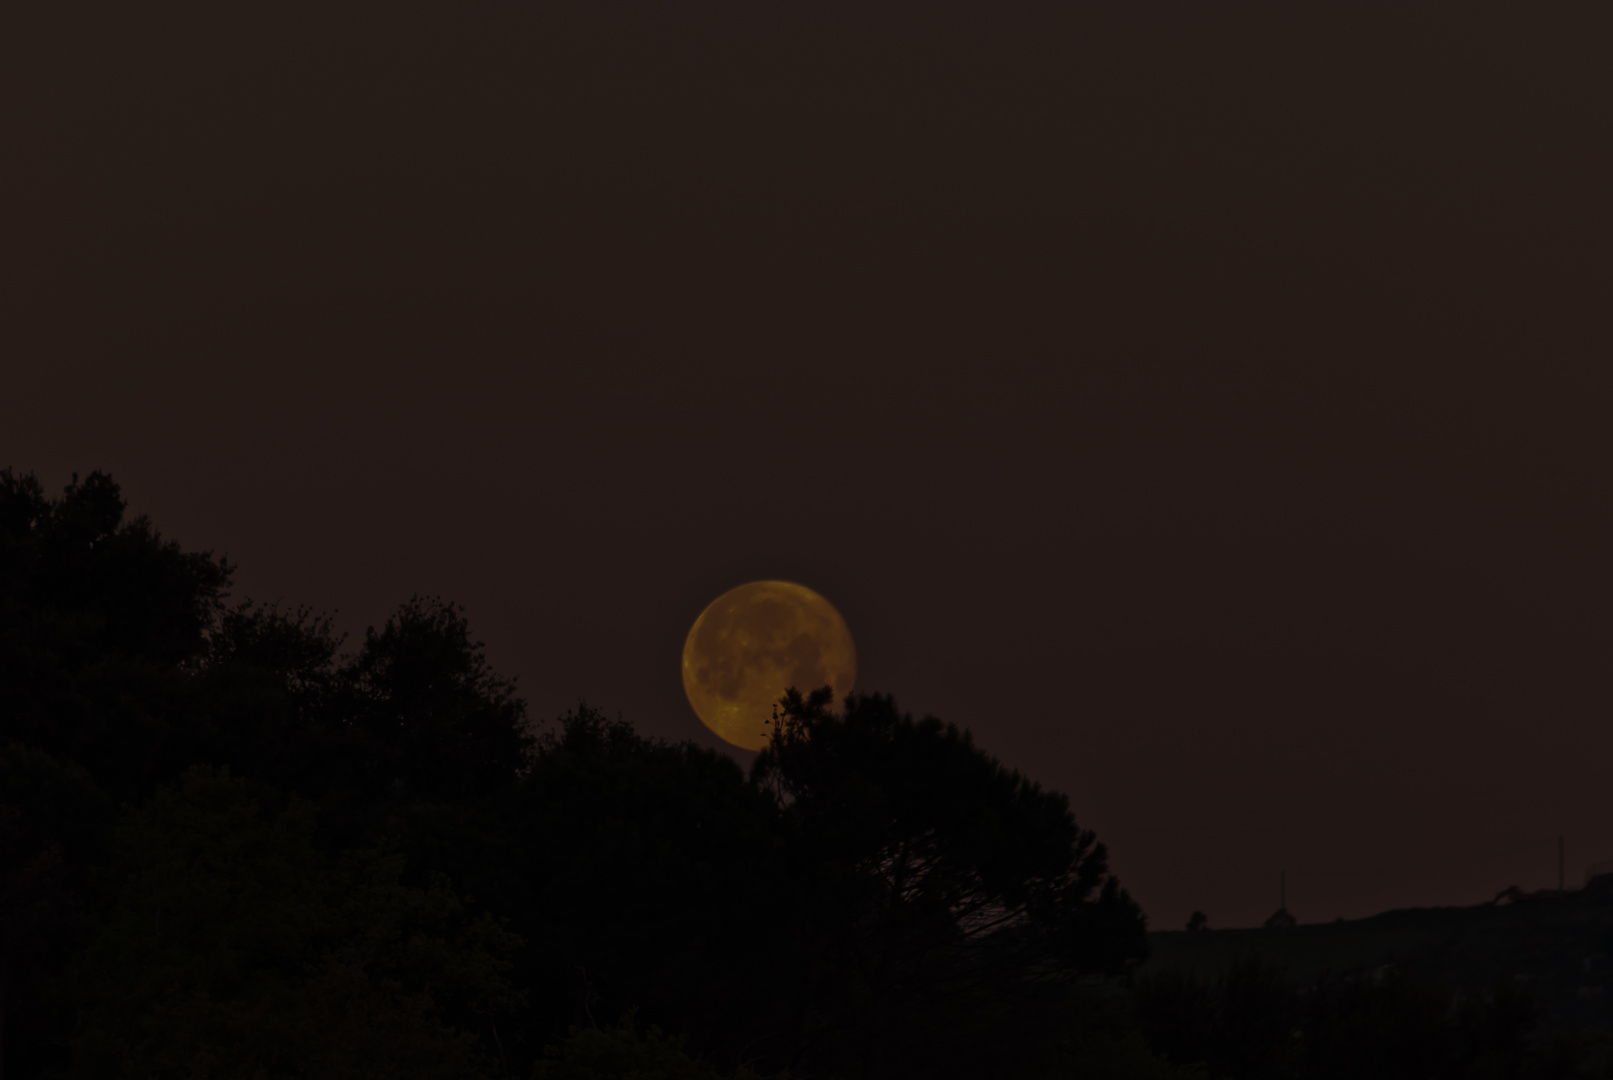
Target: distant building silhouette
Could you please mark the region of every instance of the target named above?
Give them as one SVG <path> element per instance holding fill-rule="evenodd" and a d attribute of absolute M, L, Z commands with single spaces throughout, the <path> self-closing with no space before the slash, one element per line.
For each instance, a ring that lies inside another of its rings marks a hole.
<path fill-rule="evenodd" d="M 1291 928 L 1297 925 L 1297 920 L 1288 910 L 1286 906 L 1286 870 L 1280 872 L 1280 907 L 1264 923 L 1264 928 L 1281 930 Z"/>
<path fill-rule="evenodd" d="M 1499 892 L 1492 902 L 1498 906 L 1524 902 L 1563 898 L 1574 892 L 1566 887 L 1566 862 L 1563 836 L 1558 836 L 1559 877 L 1558 888 L 1529 891 L 1514 885 Z M 1613 860 L 1589 864 L 1585 870 L 1585 891 L 1594 896 L 1613 895 Z"/>
<path fill-rule="evenodd" d="M 1291 928 L 1297 925 L 1297 919 L 1284 907 L 1280 908 L 1265 921 L 1264 925 L 1265 929 L 1276 929 L 1280 930 Z"/>
<path fill-rule="evenodd" d="M 1564 890 L 1558 889 L 1547 889 L 1532 891 L 1526 891 L 1513 884 L 1497 894 L 1492 903 L 1497 906 L 1504 906 L 1517 903 L 1561 898 L 1569 894 Z"/>

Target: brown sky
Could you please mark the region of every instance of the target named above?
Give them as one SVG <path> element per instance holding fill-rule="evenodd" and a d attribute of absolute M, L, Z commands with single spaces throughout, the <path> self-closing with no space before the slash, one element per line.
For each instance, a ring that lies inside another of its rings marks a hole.
<path fill-rule="evenodd" d="M 1570 875 L 1613 854 L 1613 471 L 1607 419 L 1613 400 L 1613 8 L 1605 4 L 959 4 L 359 2 L 134 5 L 60 0 L 0 12 L 0 460 L 60 485 L 73 470 L 108 469 L 170 535 L 236 559 L 242 593 L 329 608 L 360 631 L 414 591 L 453 596 L 543 717 L 584 697 L 653 733 L 710 743 L 682 699 L 677 656 L 690 621 L 721 590 L 764 576 L 805 582 L 841 608 L 859 642 L 861 685 L 973 728 L 983 746 L 1069 795 L 1157 926 L 1177 926 L 1197 907 L 1217 926 L 1255 924 L 1274 908 L 1279 867 L 1301 921 L 1487 898 L 1506 884 L 1554 884 L 1556 834 L 1567 833 Z"/>

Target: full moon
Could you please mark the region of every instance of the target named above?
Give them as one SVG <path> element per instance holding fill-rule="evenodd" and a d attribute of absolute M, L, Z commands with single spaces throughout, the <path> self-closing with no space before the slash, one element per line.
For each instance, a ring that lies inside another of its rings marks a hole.
<path fill-rule="evenodd" d="M 783 581 L 759 581 L 739 586 L 717 597 L 696 619 L 687 636 L 682 657 L 683 684 L 690 704 L 702 722 L 725 741 L 748 750 L 761 750 L 768 741 L 773 704 L 792 686 L 804 694 L 826 685 L 832 686 L 837 700 L 852 690 L 856 672 L 855 646 L 843 617 L 825 598 L 805 586 Z"/>

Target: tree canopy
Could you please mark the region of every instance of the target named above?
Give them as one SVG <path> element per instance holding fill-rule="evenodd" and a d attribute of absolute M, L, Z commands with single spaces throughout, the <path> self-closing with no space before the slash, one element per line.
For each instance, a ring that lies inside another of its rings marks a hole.
<path fill-rule="evenodd" d="M 1125 997 L 1125 975 L 1146 952 L 1144 916 L 1109 870 L 1105 846 L 1076 820 L 1067 798 L 1004 766 L 957 726 L 906 714 L 887 696 L 788 691 L 750 774 L 721 752 L 648 738 L 585 703 L 549 725 L 531 722 L 515 683 L 492 670 L 462 608 L 416 596 L 350 646 L 319 613 L 233 599 L 227 561 L 183 548 L 126 510 L 116 483 L 98 472 L 48 498 L 35 478 L 0 471 L 0 1060 L 13 1077 L 748 1077 L 1027 1077 L 1083 1074 L 1170 1080 L 1233 1064 L 1309 1061 L 1246 1024 L 1232 1037 L 1205 1016 L 1238 1018 L 1243 983 L 1212 992 L 1156 981 Z M 1348 1023 L 1316 1020 L 1314 1044 L 1361 1048 Z M 1370 1013 L 1380 999 L 1341 989 L 1334 1017 Z M 1426 1000 L 1405 994 L 1389 1001 L 1416 1031 Z"/>
<path fill-rule="evenodd" d="M 942 1076 L 979 1069 L 966 1045 L 1003 1055 L 1076 974 L 1117 971 L 1142 952 L 1142 916 L 1106 872 L 1102 846 L 1075 824 L 1065 800 L 1004 769 L 956 729 L 899 715 L 888 698 L 853 698 L 835 715 L 822 695 L 786 699 L 783 725 L 749 777 L 725 754 L 646 738 L 585 704 L 545 729 L 530 722 L 515 684 L 492 670 L 457 605 L 417 596 L 349 647 L 322 615 L 231 598 L 232 566 L 208 552 L 188 552 L 127 509 L 115 482 L 97 472 L 50 499 L 32 476 L 0 472 L 0 730 L 7 927 L 4 949 L 12 1035 L 4 1051 L 16 1072 L 175 1074 L 340 1074 L 353 1068 L 327 1042 L 364 1047 L 406 1031 L 382 1072 L 481 1075 L 559 1068 L 541 1049 L 632 1014 L 688 1038 L 691 1053 L 717 1067 L 878 1076 L 900 1057 Z"/>
<path fill-rule="evenodd" d="M 895 1060 L 941 1072 L 969 1061 L 978 1075 L 1035 1042 L 1031 1028 L 1051 1021 L 1045 1009 L 1062 1001 L 1059 991 L 1078 977 L 1119 973 L 1146 952 L 1141 911 L 1107 871 L 1105 850 L 1090 831 L 1079 828 L 1063 795 L 1047 791 L 978 749 L 968 733 L 931 717 L 916 721 L 885 695 L 854 695 L 834 714 L 826 687 L 805 697 L 793 689 L 782 699 L 770 742 L 753 767 L 755 782 L 776 794 L 791 839 L 800 899 L 794 924 L 807 941 L 805 961 L 813 974 L 799 1004 L 796 1039 L 800 1054 L 864 1074 L 886 1074 Z"/>

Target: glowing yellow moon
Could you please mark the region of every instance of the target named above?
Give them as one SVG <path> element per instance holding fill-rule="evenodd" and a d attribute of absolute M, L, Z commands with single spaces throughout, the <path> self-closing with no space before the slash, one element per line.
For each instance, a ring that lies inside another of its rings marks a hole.
<path fill-rule="evenodd" d="M 855 646 L 843 617 L 824 597 L 803 586 L 785 581 L 759 581 L 740 586 L 719 596 L 697 617 L 686 638 L 682 662 L 683 683 L 689 702 L 704 725 L 729 743 L 757 751 L 768 741 L 773 705 L 791 685 L 804 694 L 825 685 L 833 686 L 837 701 L 852 689 L 856 672 Z"/>

